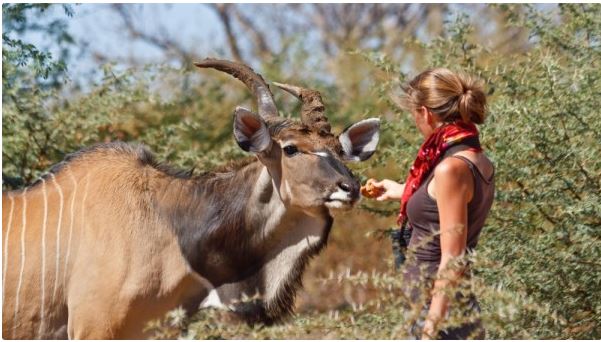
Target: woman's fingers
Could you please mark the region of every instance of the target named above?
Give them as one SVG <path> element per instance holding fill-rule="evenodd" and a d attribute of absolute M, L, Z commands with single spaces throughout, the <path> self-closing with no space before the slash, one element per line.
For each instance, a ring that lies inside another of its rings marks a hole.
<path fill-rule="evenodd" d="M 387 193 L 386 191 L 385 193 L 375 199 L 378 201 L 382 201 L 387 200 L 390 198 Z"/>
<path fill-rule="evenodd" d="M 379 201 L 389 200 L 393 198 L 390 193 L 391 189 L 391 180 L 385 179 L 378 181 L 375 179 L 371 178 L 366 181 L 365 186 L 362 187 L 362 194 L 366 197 L 375 199 Z"/>

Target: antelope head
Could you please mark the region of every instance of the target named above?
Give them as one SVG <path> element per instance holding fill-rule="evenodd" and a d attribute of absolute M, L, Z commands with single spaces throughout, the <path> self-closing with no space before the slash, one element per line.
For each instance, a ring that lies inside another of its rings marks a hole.
<path fill-rule="evenodd" d="M 257 100 L 258 113 L 238 106 L 234 112 L 234 136 L 237 143 L 243 150 L 255 154 L 266 167 L 283 203 L 289 208 L 297 208 L 308 214 L 319 214 L 325 210 L 334 208 L 349 209 L 358 201 L 360 184 L 349 169 L 345 166 L 345 162 L 360 161 L 366 160 L 375 152 L 379 138 L 379 119 L 373 118 L 360 121 L 350 126 L 337 136 L 331 132 L 331 127 L 325 114 L 325 107 L 319 92 L 291 85 L 275 83 L 274 84 L 297 97 L 302 103 L 300 121 L 280 117 L 271 92 L 264 79 L 247 66 L 223 60 L 206 59 L 195 65 L 202 68 L 213 68 L 227 73 L 241 80 L 252 92 Z"/>

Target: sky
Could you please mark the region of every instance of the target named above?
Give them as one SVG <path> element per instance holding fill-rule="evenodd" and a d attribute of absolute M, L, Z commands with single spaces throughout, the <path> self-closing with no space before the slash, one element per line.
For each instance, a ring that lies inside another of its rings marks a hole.
<path fill-rule="evenodd" d="M 68 31 L 74 38 L 76 42 L 74 52 L 76 58 L 72 58 L 67 66 L 72 80 L 84 79 L 92 73 L 97 73 L 98 63 L 89 51 L 99 51 L 117 61 L 133 56 L 145 62 L 159 62 L 163 59 L 159 49 L 149 44 L 140 42 L 132 42 L 124 33 L 119 30 L 122 26 L 122 19 L 112 11 L 107 4 L 81 4 L 73 5 L 74 15 L 66 20 L 68 27 Z M 140 29 L 149 32 L 165 32 L 169 37 L 174 37 L 185 46 L 192 46 L 201 55 L 209 54 L 216 55 L 218 51 L 213 51 L 214 47 L 223 44 L 214 44 L 215 41 L 224 41 L 223 29 L 213 10 L 206 5 L 200 4 L 133 4 L 136 8 L 134 20 L 138 24 Z M 56 56 L 57 50 L 44 35 L 37 33 L 31 33 L 23 37 L 25 41 L 48 50 Z M 54 6 L 46 15 L 47 19 L 58 18 L 67 18 L 61 6 Z M 89 45 L 88 53 L 81 54 L 77 53 L 78 47 Z"/>
<path fill-rule="evenodd" d="M 109 4 L 79 4 L 72 6 L 74 13 L 73 17 L 66 20 L 68 32 L 72 34 L 76 42 L 73 52 L 76 57 L 71 59 L 67 65 L 69 76 L 75 81 L 99 80 L 101 73 L 98 62 L 90 52 L 97 51 L 108 57 L 106 60 L 119 62 L 132 56 L 143 63 L 164 63 L 164 57 L 159 49 L 147 43 L 131 40 L 123 31 L 122 19 L 111 9 Z M 223 27 L 214 10 L 206 4 L 127 4 L 135 8 L 133 19 L 139 29 L 145 32 L 154 33 L 160 32 L 172 37 L 185 47 L 192 47 L 196 56 L 222 56 L 229 51 L 226 47 Z M 46 48 L 56 56 L 56 48 L 43 34 L 33 33 L 22 38 L 27 41 L 43 49 Z M 67 18 L 61 6 L 52 6 L 50 11 L 43 17 L 47 20 L 54 18 Z M 88 46 L 85 53 L 77 54 L 79 47 Z M 295 13 L 281 13 L 282 17 L 288 15 L 292 21 Z M 306 36 L 307 44 L 310 44 L 310 39 Z M 542 5 L 551 8 L 555 5 Z M 180 65 L 171 63 L 174 68 Z"/>

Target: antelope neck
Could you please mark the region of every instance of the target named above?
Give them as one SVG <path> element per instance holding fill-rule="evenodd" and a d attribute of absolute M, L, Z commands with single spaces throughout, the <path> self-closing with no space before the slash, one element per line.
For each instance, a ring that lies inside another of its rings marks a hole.
<path fill-rule="evenodd" d="M 331 223 L 331 218 L 328 211 L 324 210 L 323 214 L 312 217 L 298 210 L 286 208 L 279 195 L 278 187 L 265 166 L 257 160 L 238 169 L 222 173 L 217 173 L 206 179 L 180 180 L 186 184 L 171 185 L 163 198 L 173 198 L 161 210 L 169 219 L 173 228 L 179 239 L 182 252 L 194 270 L 204 277 L 215 287 L 227 283 L 238 282 L 255 274 L 267 263 L 275 259 L 283 251 L 302 240 L 320 241 Z M 295 231 L 298 225 L 307 226 L 306 233 Z"/>

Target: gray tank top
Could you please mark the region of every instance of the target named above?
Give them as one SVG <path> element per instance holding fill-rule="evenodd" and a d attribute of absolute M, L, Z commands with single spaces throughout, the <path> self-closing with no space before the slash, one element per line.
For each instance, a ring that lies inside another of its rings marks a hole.
<path fill-rule="evenodd" d="M 414 301 L 419 301 L 423 293 L 423 286 L 431 287 L 432 281 L 436 276 L 441 259 L 439 215 L 437 203 L 427 192 L 428 185 L 435 175 L 431 172 L 410 199 L 407 205 L 408 225 L 413 229 L 408 248 L 415 249 L 415 260 L 406 262 L 402 271 L 405 281 L 403 285 L 404 292 Z M 472 200 L 468 204 L 468 216 L 467 251 L 475 248 L 486 218 L 491 208 L 494 196 L 494 170 L 490 178 L 486 179 L 469 159 L 458 156 L 452 156 L 464 160 L 471 170 L 474 178 L 474 192 Z M 444 155 L 443 159 L 451 156 L 455 153 L 470 147 L 465 145 L 452 146 Z"/>
<path fill-rule="evenodd" d="M 439 264 L 441 259 L 439 215 L 436 201 L 427 193 L 427 188 L 435 173 L 431 172 L 410 199 L 407 205 L 408 224 L 413 230 L 409 246 L 416 249 L 416 257 L 418 261 Z M 465 161 L 471 170 L 474 178 L 474 191 L 472 200 L 468 204 L 468 217 L 467 250 L 475 248 L 478 242 L 479 236 L 492 205 L 494 197 L 494 170 L 490 178 L 486 179 L 468 158 L 451 155 L 468 147 L 460 145 L 449 149 L 443 158 L 451 157 L 458 158 Z"/>

